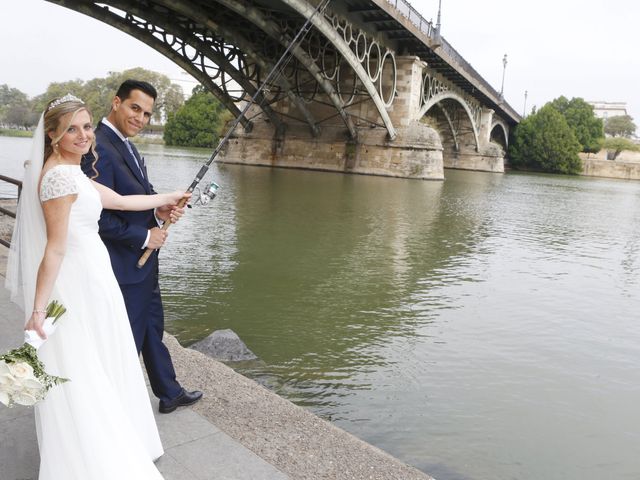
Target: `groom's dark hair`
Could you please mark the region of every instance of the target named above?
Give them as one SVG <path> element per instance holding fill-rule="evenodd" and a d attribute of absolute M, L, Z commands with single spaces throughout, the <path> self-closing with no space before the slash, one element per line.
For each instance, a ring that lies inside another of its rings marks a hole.
<path fill-rule="evenodd" d="M 130 95 L 131 91 L 135 90 L 139 90 L 148 95 L 152 97 L 155 101 L 157 97 L 157 92 L 155 88 L 149 83 L 144 81 L 132 79 L 127 79 L 121 84 L 116 93 L 116 96 L 120 98 L 123 101 L 127 99 Z"/>

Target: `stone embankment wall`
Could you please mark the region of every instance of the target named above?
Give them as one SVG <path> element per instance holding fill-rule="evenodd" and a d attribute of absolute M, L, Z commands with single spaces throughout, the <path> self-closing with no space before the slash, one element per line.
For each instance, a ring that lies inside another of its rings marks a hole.
<path fill-rule="evenodd" d="M 595 154 L 580 154 L 583 165 L 583 170 L 582 175 L 587 176 L 614 178 L 633 180 L 640 180 L 640 152 L 623 152 L 617 157 L 615 161 L 606 159 L 606 152 L 604 150 Z"/>

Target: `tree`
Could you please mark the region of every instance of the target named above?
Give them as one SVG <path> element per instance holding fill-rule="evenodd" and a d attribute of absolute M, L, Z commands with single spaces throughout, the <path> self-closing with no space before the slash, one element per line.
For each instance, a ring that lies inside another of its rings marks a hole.
<path fill-rule="evenodd" d="M 28 101 L 28 96 L 24 93 L 18 89 L 9 87 L 7 84 L 2 84 L 0 87 L 0 108 L 17 103 L 22 103 Z"/>
<path fill-rule="evenodd" d="M 171 82 L 166 75 L 141 68 L 135 68 L 120 72 L 111 72 L 105 77 L 94 78 L 88 81 L 76 80 L 49 84 L 46 92 L 34 98 L 34 108 L 38 111 L 42 111 L 47 103 L 53 99 L 71 93 L 83 99 L 89 107 L 93 114 L 94 122 L 98 121 L 109 113 L 111 106 L 111 102 L 119 86 L 125 79 L 132 78 L 149 82 L 156 88 L 158 95 L 155 103 L 152 121 L 158 124 L 162 123 L 170 112 L 175 112 L 184 102 L 181 86 Z"/>
<path fill-rule="evenodd" d="M 56 98 L 59 98 L 69 93 L 81 98 L 83 98 L 83 92 L 84 81 L 78 79 L 62 82 L 54 82 L 49 84 L 45 92 L 33 98 L 33 107 L 36 112 L 43 112 L 48 102 Z"/>
<path fill-rule="evenodd" d="M 32 108 L 29 104 L 21 105 L 15 104 L 17 105 L 10 105 L 7 109 L 4 115 L 4 120 L 7 124 L 27 129 L 37 124 L 39 116 L 33 112 Z"/>
<path fill-rule="evenodd" d="M 12 88 L 5 84 L 0 85 L 0 122 L 16 126 L 27 128 L 35 124 L 38 120 L 37 115 L 32 113 L 33 108 L 32 103 L 25 93 L 15 88 Z"/>
<path fill-rule="evenodd" d="M 222 127 L 228 117 L 224 108 L 213 95 L 202 87 L 198 86 L 194 88 L 192 95 L 175 114 L 170 113 L 164 131 L 164 140 L 167 145 L 202 147 L 212 147 L 216 144 Z"/>
<path fill-rule="evenodd" d="M 582 146 L 581 150 L 585 152 L 590 152 L 594 153 L 599 151 L 602 139 L 604 136 L 602 119 L 596 118 L 593 111 L 593 107 L 581 98 L 573 98 L 569 101 L 566 97 L 562 96 L 550 102 L 550 105 L 561 113 L 565 118 L 567 123 L 574 133 L 578 141 Z"/>
<path fill-rule="evenodd" d="M 630 137 L 636 132 L 636 126 L 631 116 L 627 115 L 621 115 L 619 116 L 612 116 L 605 121 L 604 130 L 605 133 L 613 137 Z"/>
<path fill-rule="evenodd" d="M 152 119 L 153 123 L 162 124 L 168 117 L 168 113 L 175 112 L 184 104 L 184 97 L 182 89 L 179 85 L 172 83 L 169 77 L 163 74 L 143 69 L 138 67 L 120 72 L 110 72 L 108 76 L 105 80 L 107 88 L 112 92 L 107 104 L 110 106 L 111 101 L 121 83 L 125 80 L 131 78 L 148 82 L 154 86 L 158 94 L 154 107 L 154 111 Z"/>
<path fill-rule="evenodd" d="M 610 137 L 603 140 L 603 146 L 607 151 L 609 160 L 615 160 L 623 150 L 630 151 L 640 151 L 640 146 L 634 143 L 630 140 L 626 138 L 622 137 Z"/>
<path fill-rule="evenodd" d="M 581 145 L 562 114 L 550 104 L 546 104 L 540 110 L 524 119 L 515 129 L 509 151 L 513 167 L 568 174 L 575 174 L 581 172 L 582 166 L 578 153 L 581 149 Z"/>

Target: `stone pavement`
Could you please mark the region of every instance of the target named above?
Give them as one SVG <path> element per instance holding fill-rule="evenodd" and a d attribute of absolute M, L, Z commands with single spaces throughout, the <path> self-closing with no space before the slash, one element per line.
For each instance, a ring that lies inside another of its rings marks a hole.
<path fill-rule="evenodd" d="M 156 409 L 156 419 L 166 454 L 156 463 L 166 480 L 242 480 L 246 479 L 285 480 L 289 477 L 234 440 L 201 415 L 185 407 L 167 415 L 158 414 Z M 0 480 L 29 480 L 37 478 L 39 460 L 36 435 L 32 408 L 17 406 L 10 409 L 0 405 Z M 22 314 L 16 306 L 10 302 L 8 291 L 0 287 L 0 352 L 4 352 L 21 344 L 22 334 L 19 324 Z M 156 406 L 157 402 L 152 396 L 152 403 Z"/>

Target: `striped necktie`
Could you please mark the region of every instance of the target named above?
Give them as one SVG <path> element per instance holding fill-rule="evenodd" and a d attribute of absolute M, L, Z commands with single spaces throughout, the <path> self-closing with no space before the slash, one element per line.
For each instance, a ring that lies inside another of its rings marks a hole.
<path fill-rule="evenodd" d="M 127 148 L 135 162 L 143 178 L 145 177 L 142 169 L 140 163 L 139 163 L 137 158 L 128 139 L 125 139 L 124 142 Z"/>

